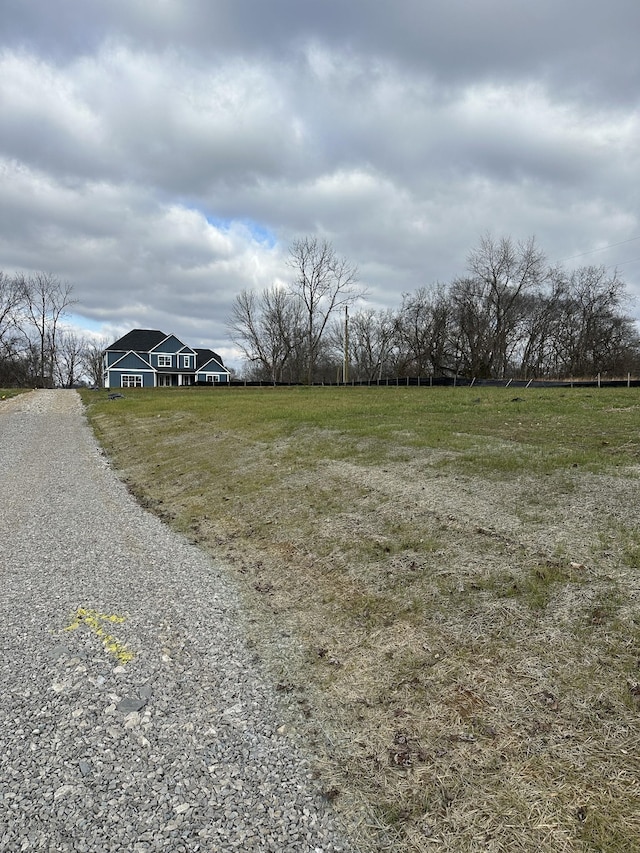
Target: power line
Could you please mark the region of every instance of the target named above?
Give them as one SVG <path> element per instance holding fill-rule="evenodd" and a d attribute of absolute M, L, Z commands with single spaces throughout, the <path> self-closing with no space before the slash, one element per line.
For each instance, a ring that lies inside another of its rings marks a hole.
<path fill-rule="evenodd" d="M 625 261 L 622 261 L 609 267 L 608 268 L 623 266 L 623 265 L 640 261 L 640 256 L 637 256 L 639 257 L 629 259 Z"/>
<path fill-rule="evenodd" d="M 590 250 L 562 259 L 556 261 L 556 263 L 561 263 L 582 257 L 597 252 L 606 250 L 615 247 L 639 240 L 640 240 L 640 234 L 639 236 L 615 243 L 603 246 L 596 249 Z"/>

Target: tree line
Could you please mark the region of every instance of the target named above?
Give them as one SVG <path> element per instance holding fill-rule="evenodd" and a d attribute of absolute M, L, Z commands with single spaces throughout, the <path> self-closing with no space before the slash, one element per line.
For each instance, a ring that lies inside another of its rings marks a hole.
<path fill-rule="evenodd" d="M 291 243 L 287 260 L 291 275 L 288 286 L 273 285 L 261 291 L 244 290 L 235 297 L 227 323 L 230 337 L 245 355 L 245 379 L 279 382 L 374 381 L 386 378 L 459 376 L 478 379 L 541 378 L 618 377 L 640 373 L 640 336 L 629 310 L 630 301 L 626 285 L 617 272 L 589 264 L 567 272 L 561 265 L 550 265 L 532 237 L 524 242 L 484 235 L 467 257 L 466 275 L 404 294 L 398 309 L 353 308 L 367 293 L 358 283 L 358 268 L 336 253 L 329 241 L 306 236 Z M 74 302 L 72 287 L 49 273 L 7 275 L 0 270 L 0 386 L 71 387 L 83 377 L 96 386 L 102 383 L 102 359 L 105 342 L 86 338 L 66 328 L 63 321 Z"/>
<path fill-rule="evenodd" d="M 337 256 L 330 243 L 309 236 L 293 242 L 287 260 L 293 276 L 288 287 L 274 285 L 262 291 L 243 290 L 234 300 L 228 322 L 229 335 L 246 357 L 246 379 L 301 382 L 328 381 L 373 381 L 391 377 L 464 377 L 480 379 L 573 378 L 595 376 L 623 376 L 640 371 L 640 339 L 636 325 L 628 310 L 630 301 L 624 280 L 603 266 L 586 265 L 567 272 L 562 266 L 549 264 L 533 238 L 519 242 L 486 234 L 468 255 L 465 275 L 405 294 L 398 309 L 377 310 L 365 307 L 349 311 L 366 293 L 357 283 L 357 268 Z"/>
<path fill-rule="evenodd" d="M 74 302 L 72 286 L 49 273 L 40 272 L 29 275 L 22 273 L 10 275 L 0 271 L 0 387 L 72 387 L 84 376 L 93 384 L 101 385 L 103 343 L 90 340 L 64 327 L 64 320 Z"/>

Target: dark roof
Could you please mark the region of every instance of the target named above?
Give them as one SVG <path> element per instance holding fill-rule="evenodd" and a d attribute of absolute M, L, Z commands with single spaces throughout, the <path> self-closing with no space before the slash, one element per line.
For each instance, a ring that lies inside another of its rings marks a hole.
<path fill-rule="evenodd" d="M 134 329 L 112 344 L 106 349 L 121 351 L 127 351 L 131 350 L 141 352 L 149 352 L 163 340 L 168 337 L 165 333 L 159 330 Z"/>
<path fill-rule="evenodd" d="M 175 335 L 168 335 L 160 330 L 134 329 L 106 348 L 111 351 L 121 351 L 125 352 L 132 351 L 140 353 L 148 353 L 164 340 Z M 214 359 L 219 364 L 221 368 L 226 369 L 219 354 L 209 349 L 193 349 L 185 345 L 180 352 L 187 351 L 196 353 L 197 369 Z M 186 372 L 183 370 L 176 370 L 164 369 L 163 372 Z"/>
<path fill-rule="evenodd" d="M 224 365 L 221 357 L 213 351 L 209 349 L 196 348 L 195 351 L 197 355 L 197 368 L 201 367 L 213 359 L 218 362 L 219 365 L 224 368 Z"/>

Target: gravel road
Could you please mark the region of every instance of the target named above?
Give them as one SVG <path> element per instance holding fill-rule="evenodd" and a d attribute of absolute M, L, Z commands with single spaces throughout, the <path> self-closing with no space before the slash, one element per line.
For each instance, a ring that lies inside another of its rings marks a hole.
<path fill-rule="evenodd" d="M 282 727 L 285 715 L 274 687 L 266 682 L 243 641 L 241 605 L 229 583 L 211 560 L 139 507 L 109 467 L 85 421 L 79 396 L 73 391 L 35 391 L 0 403 L 0 851 L 279 851 L 346 851 L 350 848 L 334 824 L 330 808 L 315 789 L 308 765 Z"/>

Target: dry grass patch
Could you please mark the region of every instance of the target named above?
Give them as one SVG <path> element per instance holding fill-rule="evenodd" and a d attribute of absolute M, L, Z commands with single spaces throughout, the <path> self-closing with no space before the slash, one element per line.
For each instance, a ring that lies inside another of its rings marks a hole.
<path fill-rule="evenodd" d="M 350 823 L 364 850 L 533 851 L 539 853 L 640 850 L 640 628 L 638 555 L 640 532 L 634 511 L 639 489 L 633 443 L 639 420 L 632 392 L 603 396 L 541 392 L 516 403 L 500 392 L 428 389 L 401 393 L 310 390 L 299 393 L 232 392 L 131 395 L 115 404 L 92 403 L 88 416 L 136 495 L 229 566 L 246 598 L 248 637 L 289 704 L 292 725 L 311 750 L 326 794 Z"/>

